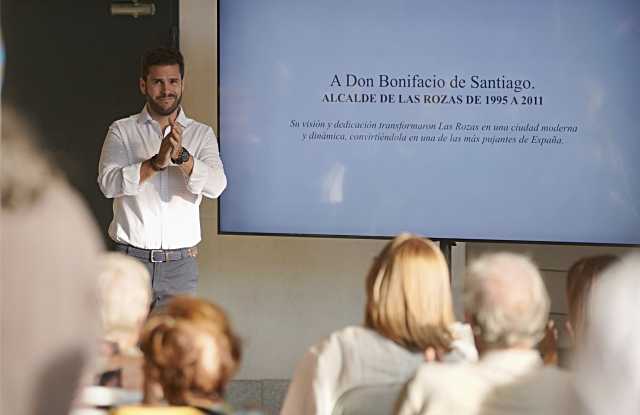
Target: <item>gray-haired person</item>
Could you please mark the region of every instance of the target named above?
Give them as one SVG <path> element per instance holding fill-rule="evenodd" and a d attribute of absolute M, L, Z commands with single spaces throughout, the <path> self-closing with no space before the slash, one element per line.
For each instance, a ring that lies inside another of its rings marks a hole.
<path fill-rule="evenodd" d="M 403 415 L 416 414 L 479 414 L 483 401 L 494 387 L 511 382 L 542 367 L 543 362 L 535 346 L 543 336 L 550 306 L 549 298 L 537 267 L 526 257 L 510 253 L 496 253 L 483 256 L 471 263 L 466 276 L 463 295 L 466 317 L 473 329 L 476 345 L 480 354 L 480 360 L 476 363 L 462 363 L 455 365 L 446 365 L 438 363 L 425 363 L 408 384 L 398 412 Z"/>

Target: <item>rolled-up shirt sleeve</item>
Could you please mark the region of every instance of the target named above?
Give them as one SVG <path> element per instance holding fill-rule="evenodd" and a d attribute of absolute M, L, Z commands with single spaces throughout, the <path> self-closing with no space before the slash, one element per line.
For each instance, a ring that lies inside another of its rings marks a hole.
<path fill-rule="evenodd" d="M 219 155 L 217 140 L 211 128 L 209 128 L 203 146 L 194 158 L 193 163 L 193 169 L 191 174 L 187 180 L 187 187 L 188 191 L 194 194 L 202 194 L 210 198 L 216 198 L 223 192 L 227 185 L 227 181 L 222 162 Z"/>
<path fill-rule="evenodd" d="M 130 163 L 129 156 L 118 127 L 114 122 L 110 127 L 104 142 L 99 163 L 98 174 L 98 184 L 103 194 L 108 198 L 113 198 L 124 196 L 136 195 L 140 190 L 140 170 L 142 162 Z"/>

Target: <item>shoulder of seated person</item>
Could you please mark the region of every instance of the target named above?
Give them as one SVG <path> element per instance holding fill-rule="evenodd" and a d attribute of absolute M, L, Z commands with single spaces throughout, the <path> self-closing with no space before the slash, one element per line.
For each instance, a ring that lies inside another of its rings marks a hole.
<path fill-rule="evenodd" d="M 468 373 L 462 367 L 468 365 L 465 363 L 454 365 L 436 362 L 426 362 L 421 364 L 409 384 L 409 388 L 416 390 L 434 390 L 446 387 L 453 382 L 452 379 L 457 377 L 460 374 Z"/>
<path fill-rule="evenodd" d="M 473 334 L 471 326 L 469 324 L 461 322 L 455 322 L 449 326 L 449 329 L 455 338 L 469 338 L 467 337 L 473 338 Z"/>
<path fill-rule="evenodd" d="M 344 328 L 336 331 L 335 331 L 329 335 L 324 339 L 325 341 L 357 339 L 358 338 L 379 337 L 380 335 L 375 331 L 362 326 L 348 326 Z"/>
<path fill-rule="evenodd" d="M 363 344 L 376 344 L 392 346 L 396 346 L 399 348 L 404 348 L 393 341 L 374 330 L 363 326 L 349 326 L 333 333 L 329 336 L 328 340 L 340 343 L 341 344 L 350 344 L 356 346 Z"/>
<path fill-rule="evenodd" d="M 361 345 L 365 345 L 374 343 L 387 342 L 395 344 L 390 340 L 371 329 L 361 326 L 349 326 L 334 332 L 313 346 L 308 350 L 313 354 L 320 354 L 325 351 L 333 348 L 344 349 L 357 348 Z"/>
<path fill-rule="evenodd" d="M 317 352 L 325 349 L 333 344 L 338 344 L 355 339 L 367 334 L 366 332 L 370 330 L 363 327 L 355 326 L 348 326 L 344 328 L 333 332 L 313 346 L 311 347 L 310 351 Z"/>

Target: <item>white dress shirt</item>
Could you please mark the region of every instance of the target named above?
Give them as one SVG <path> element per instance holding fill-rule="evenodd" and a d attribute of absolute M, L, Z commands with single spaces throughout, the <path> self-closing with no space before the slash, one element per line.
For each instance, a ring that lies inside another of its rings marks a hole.
<path fill-rule="evenodd" d="M 573 375 L 569 372 L 553 367 L 547 366 L 511 383 L 495 388 L 483 402 L 481 415 L 562 415 L 586 413 L 581 411 L 573 381 Z"/>
<path fill-rule="evenodd" d="M 481 413 L 483 403 L 495 387 L 507 384 L 542 367 L 542 361 L 537 350 L 515 349 L 490 351 L 482 356 L 478 363 L 463 363 L 456 365 L 448 365 L 440 363 L 426 363 L 421 366 L 414 377 L 408 384 L 398 415 L 476 415 Z"/>
<path fill-rule="evenodd" d="M 113 208 L 114 216 L 109 228 L 109 235 L 114 241 L 145 249 L 174 249 L 194 246 L 201 240 L 199 210 L 202 195 L 212 198 L 218 197 L 226 187 L 226 178 L 219 155 L 217 141 L 211 127 L 188 118 L 181 108 L 176 121 L 183 127 L 182 144 L 193 157 L 193 169 L 191 175 L 187 177 L 178 166 L 172 165 L 140 183 L 140 169 L 143 162 L 158 153 L 163 137 L 159 123 L 152 119 L 145 106 L 141 113 L 114 122 L 110 127 L 103 146 L 99 164 L 98 183 L 105 197 L 114 199 Z"/>
<path fill-rule="evenodd" d="M 289 388 L 280 415 L 331 415 L 338 399 L 346 392 L 354 388 L 367 385 L 380 385 L 406 382 L 424 360 L 424 353 L 411 351 L 370 329 L 357 326 L 351 326 L 334 333 L 317 345 L 313 346 L 298 365 Z M 456 323 L 450 328 L 456 339 L 452 344 L 452 350 L 445 359 L 453 362 L 477 360 L 477 352 L 473 344 L 473 339 L 470 326 Z"/>

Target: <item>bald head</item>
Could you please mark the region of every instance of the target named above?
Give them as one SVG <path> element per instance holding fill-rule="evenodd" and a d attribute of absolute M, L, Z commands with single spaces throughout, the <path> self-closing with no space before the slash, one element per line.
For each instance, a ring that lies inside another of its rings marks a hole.
<path fill-rule="evenodd" d="M 495 253 L 482 256 L 470 264 L 465 281 L 464 290 L 464 304 L 467 314 L 472 318 L 476 331 L 487 346 L 492 348 L 533 347 L 542 336 L 548 316 L 550 304 L 547 292 L 537 267 L 525 256 L 509 253 Z"/>

